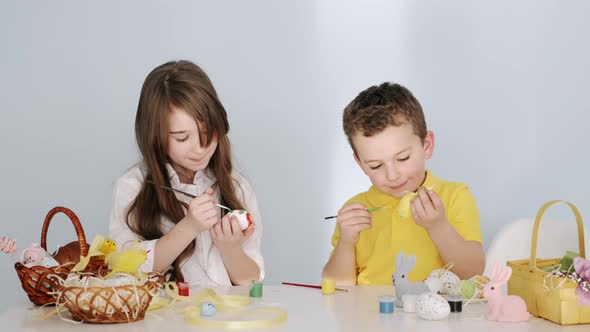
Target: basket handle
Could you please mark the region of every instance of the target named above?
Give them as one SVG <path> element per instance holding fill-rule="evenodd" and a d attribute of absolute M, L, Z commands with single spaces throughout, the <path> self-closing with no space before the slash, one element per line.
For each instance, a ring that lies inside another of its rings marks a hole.
<path fill-rule="evenodd" d="M 538 232 L 541 220 L 544 214 L 548 208 L 559 203 L 563 203 L 568 205 L 574 214 L 576 218 L 577 225 L 578 231 L 579 253 L 582 258 L 586 258 L 585 251 L 585 245 L 583 225 L 582 218 L 580 213 L 576 206 L 572 203 L 568 201 L 560 200 L 554 200 L 544 204 L 539 210 L 535 218 L 532 237 L 531 246 L 531 254 L 529 262 L 529 267 L 536 268 L 536 254 L 538 238 Z"/>
<path fill-rule="evenodd" d="M 46 217 L 42 228 L 41 239 L 41 247 L 46 250 L 47 250 L 46 242 L 47 238 L 47 234 L 49 225 L 54 215 L 61 212 L 67 215 L 71 221 L 75 229 L 78 238 L 80 249 L 81 256 L 87 256 L 89 248 L 86 239 L 85 234 L 79 219 L 74 212 L 67 208 L 58 206 L 49 211 Z"/>

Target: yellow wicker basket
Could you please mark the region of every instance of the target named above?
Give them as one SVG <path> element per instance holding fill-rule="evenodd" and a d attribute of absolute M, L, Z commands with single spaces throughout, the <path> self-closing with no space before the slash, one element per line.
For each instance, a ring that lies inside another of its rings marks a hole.
<path fill-rule="evenodd" d="M 508 294 L 521 296 L 526 303 L 528 311 L 534 315 L 562 325 L 581 324 L 590 323 L 590 307 L 579 305 L 575 290 L 577 283 L 570 279 L 549 275 L 544 269 L 558 264 L 562 258 L 546 259 L 538 259 L 536 255 L 539 225 L 544 214 L 548 208 L 559 203 L 567 204 L 573 212 L 576 218 L 578 232 L 579 252 L 581 257 L 585 258 L 585 248 L 583 224 L 581 214 L 575 205 L 569 202 L 560 200 L 554 200 L 543 205 L 537 213 L 534 224 L 531 245 L 531 254 L 529 259 L 509 261 L 507 263 L 513 270 L 512 276 L 508 283 Z"/>

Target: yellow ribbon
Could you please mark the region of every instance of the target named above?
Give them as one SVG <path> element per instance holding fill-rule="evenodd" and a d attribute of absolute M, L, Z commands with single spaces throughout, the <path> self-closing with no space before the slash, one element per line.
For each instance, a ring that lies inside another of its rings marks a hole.
<path fill-rule="evenodd" d="M 147 310 L 155 310 L 171 306 L 177 301 L 182 302 L 191 302 L 197 304 L 186 307 L 184 310 L 186 320 L 190 325 L 211 328 L 247 328 L 252 329 L 257 328 L 270 327 L 284 323 L 287 319 L 287 313 L 285 310 L 276 308 L 264 308 L 250 309 L 246 308 L 252 303 L 250 297 L 230 295 L 221 296 L 211 289 L 204 289 L 199 294 L 188 296 L 178 296 L 178 286 L 173 282 L 167 282 L 164 287 L 171 300 L 159 297 L 154 297 Z M 215 304 L 216 312 L 227 313 L 242 316 L 245 320 L 216 320 L 209 317 L 202 318 L 200 312 L 200 304 L 207 302 Z M 251 319 L 246 318 L 260 315 L 271 316 L 271 318 Z"/>
<path fill-rule="evenodd" d="M 245 316 L 250 316 L 264 314 L 274 315 L 275 317 L 266 319 L 244 320 L 214 320 L 201 318 L 200 313 L 200 309 L 196 307 L 190 307 L 186 314 L 186 319 L 189 324 L 196 326 L 210 328 L 220 328 L 224 329 L 229 328 L 237 328 L 252 329 L 269 327 L 281 324 L 286 321 L 287 317 L 286 311 L 274 308 L 258 309 L 242 312 L 241 314 Z"/>

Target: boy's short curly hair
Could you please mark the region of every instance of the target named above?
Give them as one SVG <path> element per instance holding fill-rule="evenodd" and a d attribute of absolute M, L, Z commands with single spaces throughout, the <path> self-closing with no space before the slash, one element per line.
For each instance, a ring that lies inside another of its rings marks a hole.
<path fill-rule="evenodd" d="M 359 132 L 368 137 L 378 134 L 390 126 L 400 126 L 406 123 L 411 125 L 415 134 L 423 141 L 427 133 L 427 128 L 422 108 L 419 102 L 408 89 L 398 84 L 386 82 L 378 86 L 373 86 L 363 91 L 351 102 L 346 106 L 343 116 L 343 127 L 349 142 L 354 150 L 354 146 L 352 142 L 352 137 Z"/>

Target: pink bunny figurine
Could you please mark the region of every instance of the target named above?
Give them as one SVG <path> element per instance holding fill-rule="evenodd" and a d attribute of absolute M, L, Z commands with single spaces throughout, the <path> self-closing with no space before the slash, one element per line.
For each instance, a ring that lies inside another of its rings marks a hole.
<path fill-rule="evenodd" d="M 494 265 L 490 279 L 490 281 L 484 286 L 483 293 L 484 298 L 487 298 L 489 302 L 488 306 L 487 319 L 492 321 L 507 322 L 515 322 L 528 321 L 530 317 L 525 302 L 521 297 L 514 295 L 505 296 L 502 292 L 501 288 L 509 280 L 513 270 L 509 267 L 504 267 L 497 263 Z"/>
<path fill-rule="evenodd" d="M 47 252 L 41 247 L 40 247 L 38 243 L 33 243 L 30 248 L 25 248 L 22 253 L 22 260 L 25 265 L 36 265 L 46 256 L 48 256 Z"/>

